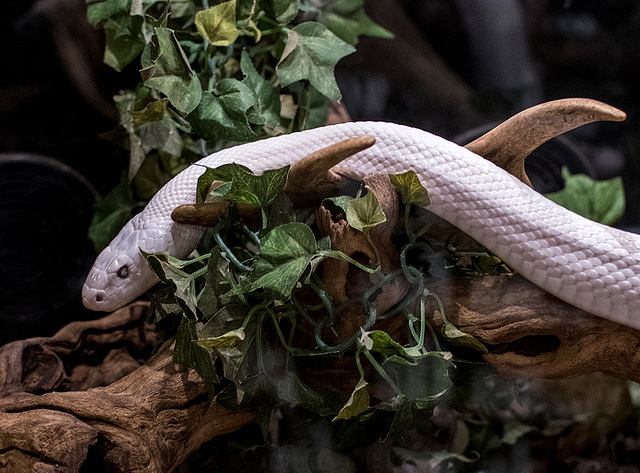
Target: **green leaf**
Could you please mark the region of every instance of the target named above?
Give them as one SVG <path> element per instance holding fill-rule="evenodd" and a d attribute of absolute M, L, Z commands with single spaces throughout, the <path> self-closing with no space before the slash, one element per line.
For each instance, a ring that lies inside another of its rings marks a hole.
<path fill-rule="evenodd" d="M 238 202 L 256 206 L 264 209 L 283 191 L 290 166 L 273 170 L 266 170 L 260 175 L 256 175 L 246 172 L 239 168 L 237 174 L 233 177 L 231 187 L 225 195 L 226 198 Z"/>
<path fill-rule="evenodd" d="M 388 432 L 388 437 L 393 439 L 401 437 L 406 431 L 418 428 L 423 429 L 434 422 L 431 419 L 433 407 L 428 408 L 424 408 L 419 405 L 413 400 L 407 397 L 401 397 L 395 407 L 396 412 Z"/>
<path fill-rule="evenodd" d="M 327 97 L 334 100 L 338 100 L 342 97 L 335 81 L 334 72 L 335 65 L 341 58 L 354 52 L 354 48 L 340 39 L 319 23 L 308 22 L 298 25 L 289 31 L 287 44 L 277 67 L 277 72 L 282 87 L 301 80 L 309 80 L 310 84 Z"/>
<path fill-rule="evenodd" d="M 350 226 L 366 234 L 375 226 L 386 221 L 386 217 L 375 194 L 370 189 L 365 196 L 355 198 L 349 201 L 346 213 L 347 220 Z"/>
<path fill-rule="evenodd" d="M 198 11 L 195 18 L 195 23 L 198 33 L 209 42 L 212 46 L 228 46 L 234 43 L 239 35 L 236 26 L 236 0 L 229 0 L 206 10 Z"/>
<path fill-rule="evenodd" d="M 153 149 L 160 150 L 177 157 L 181 156 L 183 148 L 183 144 L 180 133 L 174 124 L 169 119 L 147 122 L 138 129 L 137 133 L 141 140 L 141 144 L 146 155 Z"/>
<path fill-rule="evenodd" d="M 148 161 L 149 153 L 155 149 L 166 153 L 175 157 L 181 157 L 183 149 L 183 142 L 180 134 L 172 121 L 168 119 L 163 120 L 147 122 L 136 128 L 129 134 L 129 141 L 130 155 L 128 177 L 131 182 L 136 177 L 138 184 L 143 180 L 159 183 L 157 177 L 148 172 L 152 169 L 152 166 L 143 167 Z M 149 198 L 170 178 L 178 172 L 161 178 L 160 186 L 153 186 L 151 195 L 146 196 Z M 147 170 L 147 176 L 139 176 L 138 173 L 145 169 Z"/>
<path fill-rule="evenodd" d="M 222 256 L 218 248 L 212 248 L 210 257 L 207 262 L 207 272 L 205 280 L 205 285 L 199 296 L 198 303 L 198 307 L 204 316 L 204 320 L 209 320 L 218 310 L 222 306 L 230 302 L 224 299 L 221 295 L 228 291 L 229 288 L 233 287 L 230 280 L 231 278 L 229 266 L 229 262 Z"/>
<path fill-rule="evenodd" d="M 324 126 L 327 122 L 329 106 L 329 99 L 312 86 L 301 82 L 289 85 L 288 89 L 294 93 L 297 104 L 295 107 L 295 112 L 293 124 L 295 130 L 304 130 Z"/>
<path fill-rule="evenodd" d="M 294 222 L 275 227 L 261 238 L 260 248 L 261 256 L 249 278 L 244 281 L 226 295 L 228 296 L 251 292 L 261 288 L 268 289 L 285 298 L 289 298 L 293 289 L 307 268 L 311 260 L 317 253 L 316 241 L 312 230 L 303 223 Z"/>
<path fill-rule="evenodd" d="M 185 263 L 171 256 L 165 251 L 149 254 L 143 253 L 150 267 L 163 282 L 170 285 L 174 290 L 175 297 L 178 303 L 185 312 L 195 318 L 197 313 L 197 296 L 195 284 L 195 279 L 192 274 L 183 271 Z"/>
<path fill-rule="evenodd" d="M 139 126 L 147 122 L 162 121 L 167 115 L 167 107 L 168 99 L 162 99 L 147 103 L 143 110 L 133 110 L 129 112 L 133 120 L 133 126 Z"/>
<path fill-rule="evenodd" d="M 362 342 L 368 350 L 379 353 L 386 357 L 395 355 L 400 356 L 407 356 L 407 353 L 403 347 L 389 336 L 386 332 L 379 330 L 375 330 L 370 332 L 365 332 L 361 338 Z"/>
<path fill-rule="evenodd" d="M 364 7 L 364 0 L 329 0 L 321 9 L 317 21 L 323 24 L 330 30 L 345 42 L 355 46 L 360 35 L 367 35 L 385 38 L 393 38 L 393 34 L 384 28 L 376 24 L 366 15 Z"/>
<path fill-rule="evenodd" d="M 444 338 L 449 342 L 457 346 L 464 346 L 475 350 L 485 354 L 489 352 L 485 345 L 478 340 L 473 336 L 462 331 L 449 322 L 446 322 L 443 326 L 441 332 Z"/>
<path fill-rule="evenodd" d="M 414 204 L 426 208 L 430 202 L 428 191 L 424 188 L 416 174 L 413 170 L 411 170 L 401 174 L 389 175 L 390 182 L 391 182 L 400 194 L 402 202 L 406 204 Z"/>
<path fill-rule="evenodd" d="M 216 349 L 216 350 L 232 348 L 239 342 L 245 340 L 246 335 L 244 331 L 244 325 L 248 312 L 246 308 L 242 306 L 234 304 L 230 304 L 225 306 L 212 316 L 198 333 L 196 343 L 200 346 L 209 350 Z"/>
<path fill-rule="evenodd" d="M 267 170 L 260 175 L 256 175 L 246 167 L 235 163 L 230 163 L 214 169 L 208 168 L 200 177 L 198 181 L 198 197 L 204 200 L 212 183 L 218 181 L 231 182 L 231 187 L 224 192 L 224 197 L 237 202 L 255 206 L 265 209 L 269 205 L 281 194 L 284 188 L 290 166 L 272 170 Z"/>
<path fill-rule="evenodd" d="M 220 382 L 212 363 L 211 357 L 207 351 L 192 342 L 196 337 L 196 320 L 185 316 L 182 319 L 176 335 L 176 342 L 173 354 L 173 360 L 177 363 L 195 369 L 207 386 L 209 392 L 212 393 L 214 385 Z"/>
<path fill-rule="evenodd" d="M 199 134 L 203 139 L 211 141 L 220 140 L 226 140 L 244 142 L 254 139 L 255 135 L 248 124 L 247 111 L 256 104 L 256 97 L 246 84 L 234 79 L 222 79 L 212 92 L 205 92 L 199 105 L 187 118 L 192 125 L 195 132 Z"/>
<path fill-rule="evenodd" d="M 139 16 L 130 16 L 128 15 L 113 19 L 107 19 L 102 26 L 105 32 L 105 49 L 103 62 L 119 72 L 141 54 L 145 46 L 145 41 L 142 33 L 143 19 Z"/>
<path fill-rule="evenodd" d="M 222 181 L 227 183 L 231 183 L 235 175 L 241 172 L 252 174 L 252 171 L 246 167 L 236 163 L 231 163 L 214 168 L 206 168 L 204 172 L 199 177 L 197 185 L 197 202 L 200 203 L 204 202 L 214 181 Z"/>
<path fill-rule="evenodd" d="M 96 26 L 104 20 L 111 18 L 129 16 L 131 8 L 131 0 L 87 0 L 87 19 L 92 26 Z"/>
<path fill-rule="evenodd" d="M 606 225 L 612 225 L 623 215 L 625 207 L 625 197 L 622 179 L 619 177 L 603 181 L 596 181 L 583 174 L 571 174 L 567 168 L 563 166 L 562 173 L 565 183 L 565 188 L 559 192 L 547 194 L 546 197 L 558 204 L 584 217 Z"/>
<path fill-rule="evenodd" d="M 333 421 L 340 419 L 348 419 L 364 412 L 369 408 L 370 398 L 367 389 L 368 383 L 362 378 L 357 384 L 349 399 L 341 409 L 336 417 L 334 417 Z"/>
<path fill-rule="evenodd" d="M 244 327 L 244 339 L 236 341 L 233 346 L 220 346 L 215 349 L 219 356 L 222 363 L 224 377 L 235 384 L 238 404 L 242 401 L 245 393 L 245 389 L 243 383 L 248 377 L 254 375 L 256 371 L 255 366 L 255 352 L 256 326 L 255 320 L 251 319 L 248 324 Z M 227 327 L 240 327 L 243 322 L 237 319 L 233 319 L 228 321 Z M 239 312 L 234 315 L 240 316 Z"/>
<path fill-rule="evenodd" d="M 278 396 L 280 400 L 298 405 L 315 413 L 322 416 L 330 415 L 335 413 L 338 407 L 325 396 L 312 389 L 306 384 L 293 372 L 287 371 L 286 377 L 278 383 Z"/>
<path fill-rule="evenodd" d="M 280 125 L 280 100 L 278 90 L 258 74 L 247 51 L 243 50 L 241 58 L 241 67 L 244 77 L 243 83 L 255 94 L 255 103 L 248 111 L 247 117 L 251 123 L 273 127 Z"/>
<path fill-rule="evenodd" d="M 89 229 L 89 236 L 98 252 L 106 247 L 131 217 L 133 211 L 138 205 L 133 198 L 130 186 L 127 181 L 122 181 L 117 186 L 108 193 L 105 197 L 98 201 Z"/>
<path fill-rule="evenodd" d="M 262 32 L 258 27 L 256 23 L 264 14 L 264 12 L 257 3 L 257 0 L 237 0 L 236 5 L 236 26 L 242 35 L 253 36 L 256 43 L 260 41 L 262 37 Z"/>
<path fill-rule="evenodd" d="M 453 384 L 447 371 L 455 365 L 440 352 L 430 352 L 411 361 L 396 355 L 390 357 L 382 364 L 385 370 L 392 375 L 401 392 L 407 397 L 414 401 L 422 408 L 432 407 Z"/>
<path fill-rule="evenodd" d="M 154 29 L 153 44 L 151 51 L 151 65 L 140 71 L 145 86 L 153 88 L 166 95 L 168 99 L 176 109 L 185 114 L 192 112 L 198 105 L 202 97 L 202 90 L 197 75 L 191 68 L 185 54 L 171 29 L 158 27 Z"/>
<path fill-rule="evenodd" d="M 250 403 L 256 414 L 256 420 L 262 430 L 264 438 L 267 438 L 272 411 L 278 400 L 278 389 L 274 381 L 264 373 L 260 373 L 246 378 L 242 385 L 244 402 Z"/>
<path fill-rule="evenodd" d="M 288 0 L 265 0 L 264 5 L 266 10 L 275 21 L 281 25 L 286 25 L 292 21 L 297 16 L 300 2 Z"/>

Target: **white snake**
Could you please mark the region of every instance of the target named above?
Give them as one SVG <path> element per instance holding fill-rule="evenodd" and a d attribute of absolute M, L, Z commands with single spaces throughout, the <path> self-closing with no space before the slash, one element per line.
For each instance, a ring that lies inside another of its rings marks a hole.
<path fill-rule="evenodd" d="M 197 164 L 213 167 L 232 162 L 243 164 L 258 173 L 292 164 L 315 151 L 348 138 L 366 135 L 376 137 L 376 142 L 372 147 L 349 158 L 332 169 L 338 173 L 358 180 L 371 173 L 394 174 L 414 170 L 431 197 L 429 210 L 453 224 L 499 256 L 518 272 L 541 288 L 569 303 L 591 313 L 640 330 L 640 236 L 591 222 L 553 203 L 490 162 L 460 146 L 421 130 L 388 123 L 357 122 L 324 127 L 250 143 L 223 150 L 200 160 Z M 196 181 L 205 168 L 192 165 L 169 182 L 157 193 L 142 212 L 129 221 L 107 248 L 98 256 L 83 288 L 83 303 L 91 309 L 111 311 L 131 301 L 155 284 L 157 280 L 139 251 L 152 252 L 166 250 L 178 258 L 185 258 L 196 246 L 205 231 L 199 227 L 174 223 L 169 215 L 178 205 L 195 203 Z"/>

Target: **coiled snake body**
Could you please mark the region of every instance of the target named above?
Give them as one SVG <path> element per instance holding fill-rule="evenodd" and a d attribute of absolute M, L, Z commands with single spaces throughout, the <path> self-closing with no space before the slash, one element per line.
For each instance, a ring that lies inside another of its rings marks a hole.
<path fill-rule="evenodd" d="M 272 138 L 223 150 L 200 160 L 197 164 L 213 167 L 232 162 L 241 163 L 257 173 L 295 163 L 312 152 L 351 137 L 374 136 L 377 142 L 371 147 L 349 158 L 332 169 L 337 173 L 357 180 L 374 173 L 394 174 L 414 170 L 431 197 L 429 210 L 453 224 L 499 256 L 523 276 L 558 298 L 591 313 L 640 330 L 640 236 L 591 222 L 553 203 L 495 165 L 468 150 L 422 130 L 386 123 L 355 122 L 330 126 Z M 192 165 L 164 186 L 154 197 L 143 211 L 128 222 L 118 235 L 98 257 L 83 288 L 83 299 L 86 306 L 95 310 L 113 310 L 129 302 L 155 284 L 157 280 L 139 251 L 152 252 L 166 250 L 176 257 L 184 258 L 196 247 L 204 231 L 201 227 L 173 223 L 171 213 L 176 206 L 195 202 L 197 180 L 204 167 Z"/>

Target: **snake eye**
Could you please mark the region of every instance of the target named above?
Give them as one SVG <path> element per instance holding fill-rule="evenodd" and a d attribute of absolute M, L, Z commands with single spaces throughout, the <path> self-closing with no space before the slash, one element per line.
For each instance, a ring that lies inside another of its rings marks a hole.
<path fill-rule="evenodd" d="M 128 265 L 124 265 L 118 269 L 117 274 L 118 277 L 124 279 L 128 277 L 129 275 L 129 267 Z"/>

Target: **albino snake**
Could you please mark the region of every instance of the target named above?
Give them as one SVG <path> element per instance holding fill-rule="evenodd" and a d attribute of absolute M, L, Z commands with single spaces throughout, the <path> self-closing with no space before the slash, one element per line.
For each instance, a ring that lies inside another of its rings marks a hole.
<path fill-rule="evenodd" d="M 431 197 L 429 210 L 453 224 L 499 256 L 520 274 L 548 292 L 569 303 L 591 313 L 640 330 L 640 236 L 591 222 L 553 203 L 495 165 L 462 147 L 420 130 L 394 124 L 360 122 L 334 125 L 250 143 L 223 150 L 200 160 L 197 164 L 213 167 L 232 162 L 243 164 L 257 173 L 295 163 L 312 152 L 351 137 L 368 135 L 377 138 L 373 146 L 345 160 L 332 169 L 336 173 L 359 180 L 371 173 L 394 174 L 414 170 Z M 151 252 L 166 250 L 177 258 L 184 258 L 196 247 L 205 230 L 199 227 L 174 223 L 170 214 L 176 206 L 195 202 L 197 179 L 204 170 L 203 166 L 192 165 L 169 182 L 156 194 L 144 210 L 128 222 L 118 235 L 98 257 L 83 287 L 83 303 L 91 309 L 111 311 L 134 299 L 158 282 L 139 250 Z"/>

